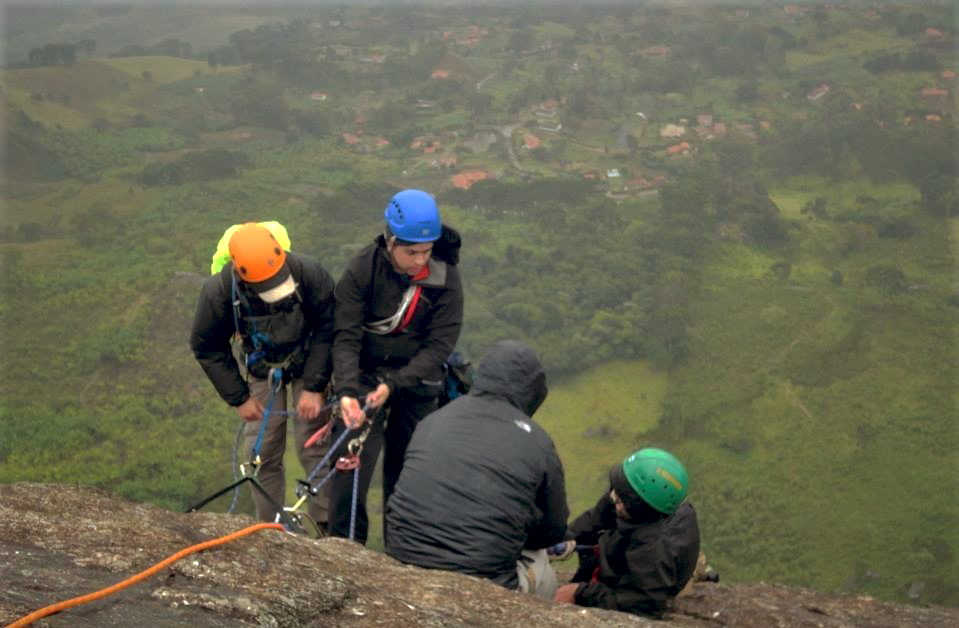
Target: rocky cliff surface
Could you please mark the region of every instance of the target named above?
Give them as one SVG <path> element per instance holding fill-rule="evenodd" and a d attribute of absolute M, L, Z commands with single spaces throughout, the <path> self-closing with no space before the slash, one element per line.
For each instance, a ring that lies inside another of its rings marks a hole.
<path fill-rule="evenodd" d="M 170 627 L 315 626 L 521 626 L 525 628 L 577 626 L 740 627 L 795 626 L 897 628 L 959 625 L 959 609 L 896 606 L 865 597 L 846 597 L 765 584 L 737 585 L 697 583 L 663 622 L 620 613 L 558 605 L 506 590 L 485 580 L 402 565 L 387 556 L 342 539 L 314 539 L 266 528 L 211 549 L 185 556 L 138 583 L 103 598 L 39 620 L 35 625 L 80 628 L 134 626 Z M 234 533 L 256 523 L 246 516 L 206 513 L 177 513 L 120 499 L 88 487 L 36 484 L 0 484 L 0 621 L 4 626 L 43 607 L 112 586 L 194 545 Z"/>

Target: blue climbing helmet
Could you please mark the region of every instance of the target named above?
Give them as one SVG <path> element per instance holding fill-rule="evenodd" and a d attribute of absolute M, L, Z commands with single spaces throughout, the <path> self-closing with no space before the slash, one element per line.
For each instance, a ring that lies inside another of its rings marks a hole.
<path fill-rule="evenodd" d="M 442 227 L 439 209 L 431 196 L 424 191 L 413 189 L 408 189 L 400 192 L 393 196 L 385 210 L 384 217 L 389 233 L 401 241 L 414 243 L 435 241 L 439 239 L 442 231 Z"/>

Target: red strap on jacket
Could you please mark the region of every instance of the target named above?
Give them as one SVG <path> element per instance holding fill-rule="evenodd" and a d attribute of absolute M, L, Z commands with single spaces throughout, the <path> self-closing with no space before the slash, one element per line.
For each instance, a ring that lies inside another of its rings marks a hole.
<path fill-rule="evenodd" d="M 411 322 L 421 294 L 422 292 L 422 286 L 417 286 L 410 304 L 405 313 L 402 321 L 395 331 L 398 332 L 406 328 Z M 429 268 L 427 264 L 419 273 L 412 277 L 412 281 L 423 280 L 429 277 Z"/>
<path fill-rule="evenodd" d="M 597 543 L 593 548 L 593 553 L 597 560 L 597 564 L 592 573 L 591 576 L 590 582 L 599 582 L 599 578 L 601 571 L 601 564 L 599 563 L 600 551 L 600 545 Z"/>

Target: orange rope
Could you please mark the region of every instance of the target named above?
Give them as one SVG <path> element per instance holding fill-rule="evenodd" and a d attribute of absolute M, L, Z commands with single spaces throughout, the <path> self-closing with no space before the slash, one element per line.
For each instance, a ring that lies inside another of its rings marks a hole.
<path fill-rule="evenodd" d="M 112 594 L 148 578 L 164 568 L 188 555 L 207 549 L 213 548 L 264 529 L 273 529 L 284 530 L 283 525 L 276 523 L 261 523 L 253 525 L 231 534 L 186 548 L 167 558 L 144 571 L 123 581 L 102 590 L 45 607 L 21 618 L 6 627 L 9 628 L 19 628 L 29 625 L 37 620 L 66 609 L 97 600 Z"/>

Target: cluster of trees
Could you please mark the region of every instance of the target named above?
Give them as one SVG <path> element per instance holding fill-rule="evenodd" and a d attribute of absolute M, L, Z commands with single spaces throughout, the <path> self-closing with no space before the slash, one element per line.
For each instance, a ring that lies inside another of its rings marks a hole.
<path fill-rule="evenodd" d="M 874 181 L 881 182 L 903 178 L 918 187 L 922 195 L 924 208 L 933 213 L 954 216 L 958 212 L 955 183 L 955 155 L 956 129 L 950 124 L 902 126 L 898 111 L 871 108 L 860 111 L 850 108 L 848 102 L 840 99 L 834 106 L 825 110 L 820 118 L 784 123 L 778 133 L 778 141 L 765 144 L 761 149 L 761 163 L 766 164 L 775 176 L 789 176 L 807 174 L 838 180 L 852 179 L 864 175 Z"/>
<path fill-rule="evenodd" d="M 125 46 L 118 51 L 109 56 L 116 57 L 149 56 L 165 56 L 183 58 L 190 58 L 192 55 L 192 45 L 188 42 L 173 38 L 167 38 L 157 43 L 149 46 L 136 44 Z"/>
<path fill-rule="evenodd" d="M 449 191 L 440 196 L 441 204 L 455 204 L 482 218 L 480 228 L 471 223 L 470 234 L 473 247 L 463 271 L 479 307 L 473 309 L 467 353 L 478 351 L 498 336 L 523 337 L 538 350 L 551 373 L 578 372 L 589 365 L 615 358 L 646 358 L 666 369 L 682 362 L 689 353 L 690 305 L 698 288 L 698 276 L 720 222 L 739 222 L 757 244 L 774 247 L 785 239 L 787 230 L 764 188 L 749 177 L 723 169 L 719 157 L 713 163 L 684 175 L 661 191 L 659 207 L 627 203 L 620 206 L 598 194 L 589 181 L 573 179 L 521 182 L 481 181 L 468 190 Z M 503 235 L 520 233 L 519 239 Z"/>
<path fill-rule="evenodd" d="M 863 67 L 874 74 L 897 71 L 938 71 L 942 67 L 936 54 L 920 49 L 916 49 L 906 53 L 898 52 L 886 52 L 875 55 L 864 63 Z"/>
<path fill-rule="evenodd" d="M 78 51 L 91 56 L 96 48 L 96 40 L 87 39 L 76 43 L 49 43 L 41 47 L 31 49 L 28 53 L 28 65 L 33 66 L 46 66 L 71 65 L 76 61 Z"/>
<path fill-rule="evenodd" d="M 219 148 L 190 153 L 170 163 L 153 163 L 145 167 L 140 177 L 140 182 L 147 186 L 176 185 L 190 182 L 214 180 L 236 176 L 243 167 L 249 166 L 250 160 L 246 153 Z"/>
<path fill-rule="evenodd" d="M 319 45 L 307 21 L 296 18 L 285 24 L 281 23 L 263 24 L 251 30 L 247 29 L 230 34 L 228 45 L 217 47 L 208 54 L 209 66 L 251 64 L 259 68 L 271 69 L 296 85 L 315 85 L 325 80 L 339 79 L 340 75 L 334 63 L 322 63 L 316 50 Z"/>

